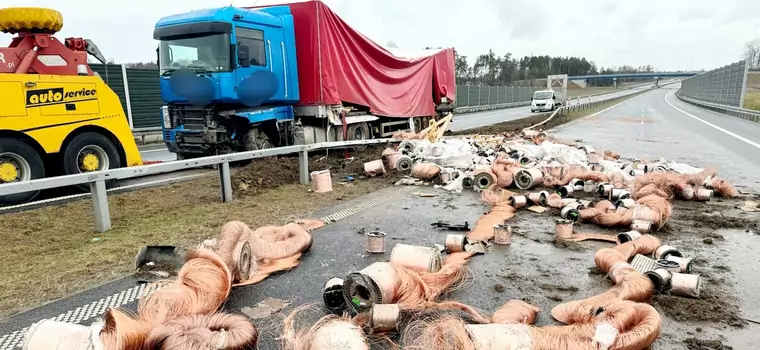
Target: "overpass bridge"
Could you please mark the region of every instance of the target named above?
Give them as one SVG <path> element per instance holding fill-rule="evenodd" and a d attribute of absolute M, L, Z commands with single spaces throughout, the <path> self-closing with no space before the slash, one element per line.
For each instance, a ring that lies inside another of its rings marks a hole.
<path fill-rule="evenodd" d="M 655 81 L 655 85 L 658 85 L 659 79 L 662 78 L 687 77 L 695 76 L 699 72 L 650 72 L 646 73 L 626 73 L 604 74 L 595 75 L 569 76 L 568 79 L 581 86 L 585 87 L 589 80 L 593 80 L 612 79 L 614 83 L 615 89 L 617 86 L 617 81 L 620 79 L 642 79 L 653 78 Z"/>

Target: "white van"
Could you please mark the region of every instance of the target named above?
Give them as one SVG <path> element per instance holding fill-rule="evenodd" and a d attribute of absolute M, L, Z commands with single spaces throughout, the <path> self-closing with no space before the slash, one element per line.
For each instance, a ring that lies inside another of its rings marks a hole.
<path fill-rule="evenodd" d="M 557 108 L 561 106 L 563 100 L 560 92 L 557 92 L 553 90 L 540 90 L 536 91 L 531 99 L 531 112 L 544 111 L 552 111 Z"/>

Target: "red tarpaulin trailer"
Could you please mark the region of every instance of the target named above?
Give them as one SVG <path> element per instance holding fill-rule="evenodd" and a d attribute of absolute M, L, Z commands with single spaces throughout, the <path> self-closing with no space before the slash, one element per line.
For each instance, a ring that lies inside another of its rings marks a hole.
<path fill-rule="evenodd" d="M 397 117 L 432 116 L 436 114 L 435 107 L 444 96 L 453 104 L 456 92 L 454 52 L 452 48 L 435 51 L 429 56 L 417 58 L 406 58 L 398 57 L 352 28 L 320 1 L 309 1 L 281 4 L 289 7 L 294 18 L 301 105 L 334 104 L 347 103 L 369 107 L 371 113 L 382 116 Z"/>

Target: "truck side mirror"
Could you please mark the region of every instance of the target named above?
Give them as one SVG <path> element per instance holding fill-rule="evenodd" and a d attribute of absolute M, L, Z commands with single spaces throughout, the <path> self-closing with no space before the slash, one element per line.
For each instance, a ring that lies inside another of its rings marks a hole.
<path fill-rule="evenodd" d="M 556 100 L 556 96 L 552 96 L 552 99 L 555 100 Z"/>
<path fill-rule="evenodd" d="M 250 67 L 250 47 L 246 45 L 239 45 L 238 48 L 238 62 L 241 67 Z"/>
<path fill-rule="evenodd" d="M 535 100 L 533 99 L 535 98 L 531 97 L 531 101 Z"/>

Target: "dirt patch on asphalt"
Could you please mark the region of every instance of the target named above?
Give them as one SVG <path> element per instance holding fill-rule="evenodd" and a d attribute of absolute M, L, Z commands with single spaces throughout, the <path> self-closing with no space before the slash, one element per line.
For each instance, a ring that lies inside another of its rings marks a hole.
<path fill-rule="evenodd" d="M 733 347 L 724 344 L 718 340 L 706 340 L 693 338 L 689 338 L 683 341 L 686 345 L 688 350 L 733 350 Z"/>
<path fill-rule="evenodd" d="M 236 195 L 254 195 L 265 189 L 275 189 L 286 184 L 295 184 L 299 182 L 299 158 L 295 156 L 283 156 L 258 159 L 246 166 L 241 168 L 232 176 L 233 190 Z M 309 171 L 330 170 L 334 186 L 342 181 L 347 182 L 365 179 L 364 170 L 364 163 L 380 159 L 384 147 L 376 146 L 369 146 L 359 150 L 349 150 L 347 159 L 343 150 L 316 151 L 311 153 L 309 159 Z M 387 183 L 395 182 L 401 175 L 397 172 L 386 168 L 387 174 L 372 180 Z"/>

